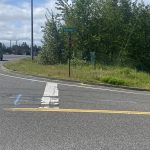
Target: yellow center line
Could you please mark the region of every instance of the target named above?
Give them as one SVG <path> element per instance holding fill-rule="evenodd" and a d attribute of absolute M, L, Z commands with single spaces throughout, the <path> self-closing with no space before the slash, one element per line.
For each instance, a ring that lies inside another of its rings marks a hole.
<path fill-rule="evenodd" d="M 4 108 L 5 111 L 16 112 L 57 112 L 72 113 L 94 113 L 109 114 L 118 114 L 133 115 L 150 115 L 150 112 L 146 112 L 134 111 L 127 111 L 111 110 L 92 110 L 88 109 L 90 110 L 86 109 L 62 109 L 46 108 Z"/>

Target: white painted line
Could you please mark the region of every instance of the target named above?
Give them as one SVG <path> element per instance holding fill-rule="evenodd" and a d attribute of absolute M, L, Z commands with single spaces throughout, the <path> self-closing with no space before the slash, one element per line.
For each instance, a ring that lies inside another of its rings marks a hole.
<path fill-rule="evenodd" d="M 11 78 L 19 79 L 29 81 L 35 82 L 46 83 L 46 81 L 37 80 L 33 79 L 31 79 L 20 77 L 8 75 L 0 73 L 1 76 L 3 76 Z"/>
<path fill-rule="evenodd" d="M 107 91 L 111 92 L 120 93 L 130 94 L 139 95 L 150 96 L 150 92 L 148 93 L 134 92 L 127 91 L 123 90 L 114 90 L 106 88 L 99 88 L 101 87 L 95 88 L 97 87 L 83 86 L 75 85 L 67 84 L 59 83 L 59 85 L 67 86 L 72 87 L 76 87 L 88 89 L 96 90 Z"/>
<path fill-rule="evenodd" d="M 41 105 L 48 105 L 49 107 L 50 104 L 54 105 L 58 105 L 59 103 L 58 94 L 59 96 L 58 88 L 58 84 L 56 83 L 47 82 L 43 96 L 41 100 Z"/>
<path fill-rule="evenodd" d="M 98 102 L 105 102 L 118 103 L 130 103 L 137 104 L 138 102 L 131 101 L 123 100 L 101 100 Z"/>
<path fill-rule="evenodd" d="M 102 88 L 98 87 L 98 88 L 90 86 L 91 85 L 87 86 L 84 86 L 72 84 L 67 84 L 63 83 L 59 82 L 61 83 L 58 82 L 59 86 L 60 85 L 71 87 L 76 87 L 88 89 L 95 90 L 107 91 L 112 92 L 119 93 L 132 94 L 137 95 L 150 96 L 150 92 L 145 93 L 139 92 L 133 92 L 125 90 L 114 90 L 107 88 Z M 25 78 L 13 76 L 0 73 L 1 76 L 5 76 L 6 77 L 19 79 L 29 81 L 43 83 L 47 83 L 47 81 L 38 80 Z"/>

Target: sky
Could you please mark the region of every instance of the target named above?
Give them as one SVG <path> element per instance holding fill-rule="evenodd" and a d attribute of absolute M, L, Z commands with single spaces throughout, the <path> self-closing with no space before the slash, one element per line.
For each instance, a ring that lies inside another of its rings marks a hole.
<path fill-rule="evenodd" d="M 31 26 L 30 19 L 31 15 L 30 10 L 30 4 L 31 0 L 0 0 L 0 42 L 4 43 L 8 46 L 11 40 L 12 43 L 10 44 L 15 44 L 17 40 L 18 45 L 19 44 L 23 43 L 21 42 L 26 42 L 29 44 L 30 44 L 31 34 Z M 34 2 L 34 44 L 41 45 L 42 35 L 43 37 L 41 26 L 43 26 L 45 22 L 46 7 L 47 9 L 56 11 L 55 10 L 55 1 L 57 0 L 33 0 Z M 145 0 L 143 1 L 147 4 L 150 4 L 150 0 Z"/>
<path fill-rule="evenodd" d="M 31 34 L 31 9 L 30 4 L 31 0 L 0 0 L 0 42 L 4 43 L 8 46 L 11 40 L 12 45 L 16 43 L 21 44 L 22 42 L 26 42 L 29 44 L 30 44 Z M 46 10 L 47 8 L 55 10 L 55 0 L 33 0 L 34 2 L 34 44 L 41 45 L 42 36 L 41 27 L 42 26 L 43 26 L 45 22 L 45 18 Z"/>

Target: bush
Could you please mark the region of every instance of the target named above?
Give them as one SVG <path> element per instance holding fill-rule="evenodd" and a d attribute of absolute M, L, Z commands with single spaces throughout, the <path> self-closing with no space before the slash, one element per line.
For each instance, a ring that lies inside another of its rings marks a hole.
<path fill-rule="evenodd" d="M 105 77 L 101 79 L 103 80 L 102 81 L 105 83 L 117 85 L 127 85 L 124 80 L 116 78 L 117 77 Z"/>
<path fill-rule="evenodd" d="M 120 70 L 122 71 L 118 72 L 123 75 L 132 79 L 136 77 L 136 75 L 137 71 L 129 68 L 124 68 Z"/>
<path fill-rule="evenodd" d="M 49 65 L 53 65 L 58 63 L 58 57 L 56 57 L 54 53 L 53 52 L 53 51 L 47 49 L 43 49 L 38 56 L 37 60 L 39 64 Z"/>
<path fill-rule="evenodd" d="M 81 59 L 75 58 L 74 57 L 71 61 L 71 64 L 74 66 L 79 66 L 86 65 L 88 63 L 86 61 Z"/>

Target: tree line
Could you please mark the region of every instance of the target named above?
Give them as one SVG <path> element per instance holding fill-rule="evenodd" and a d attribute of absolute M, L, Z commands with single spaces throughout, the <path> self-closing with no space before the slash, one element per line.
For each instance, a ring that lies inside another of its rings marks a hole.
<path fill-rule="evenodd" d="M 23 55 L 31 55 L 31 49 L 29 45 L 25 42 L 23 42 L 23 43 L 19 45 L 15 44 L 11 46 L 7 46 L 3 43 L 0 43 L 0 48 L 3 52 L 4 54 L 8 54 Z M 40 52 L 41 48 L 40 46 L 35 45 L 33 46 L 34 54 L 35 55 L 36 55 Z"/>
<path fill-rule="evenodd" d="M 56 3 L 57 14 L 55 14 L 51 11 L 47 9 L 46 20 L 47 20 L 43 29 L 44 36 L 43 37 L 43 45 L 42 50 L 39 56 L 40 62 L 44 64 L 51 64 L 66 63 L 69 55 L 69 49 L 67 44 L 68 40 L 67 34 L 63 32 L 63 28 L 67 27 L 71 27 L 76 28 L 78 32 L 74 33 L 72 37 L 73 41 L 71 53 L 72 59 L 77 59 L 84 60 L 87 62 L 89 62 L 91 58 L 90 53 L 95 51 L 96 57 L 96 62 L 101 64 L 112 65 L 117 65 L 133 67 L 139 70 L 150 71 L 150 6 L 136 0 L 134 2 L 131 0 L 72 0 L 72 3 L 68 0 L 57 0 Z"/>

